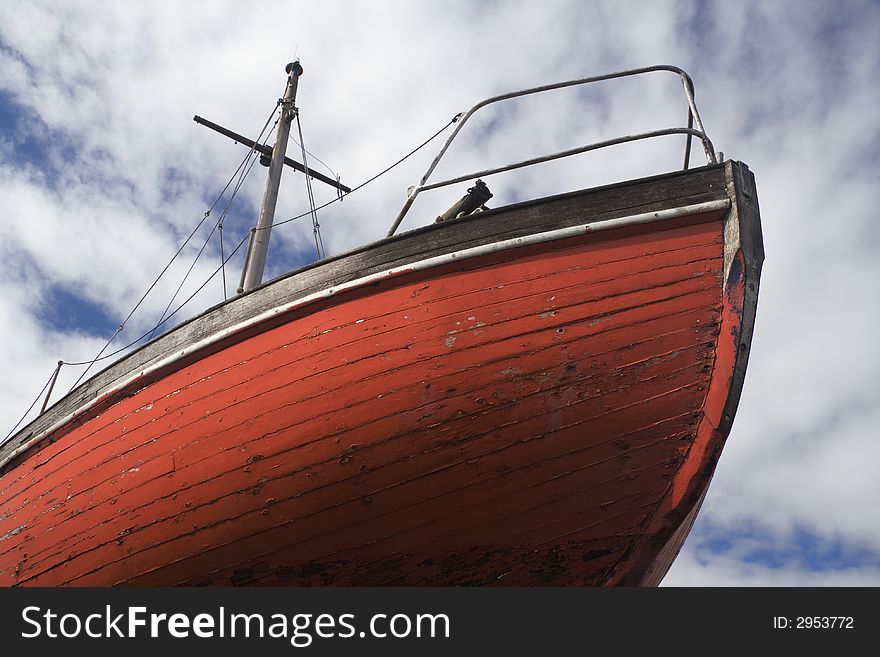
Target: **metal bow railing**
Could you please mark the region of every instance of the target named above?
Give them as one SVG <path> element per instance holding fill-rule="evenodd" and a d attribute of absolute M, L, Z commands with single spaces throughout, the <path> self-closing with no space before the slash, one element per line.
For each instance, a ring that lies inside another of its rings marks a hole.
<path fill-rule="evenodd" d="M 684 70 L 669 64 L 642 68 L 556 83 L 498 95 L 479 102 L 464 114 L 458 124 L 428 168 L 418 184 L 409 189 L 407 199 L 387 234 L 388 238 L 394 234 L 417 197 L 421 192 L 557 159 L 619 144 L 666 135 L 681 134 L 687 135 L 683 169 L 688 169 L 693 136 L 700 139 L 709 164 L 715 164 L 717 160 L 713 145 L 706 134 L 695 103 L 693 81 Z M 427 185 L 427 181 L 453 141 L 473 114 L 480 109 L 494 103 L 543 92 L 619 78 L 640 75 L 660 71 L 673 72 L 681 78 L 688 107 L 687 128 L 669 128 L 610 139 L 502 166 L 474 172 Z"/>

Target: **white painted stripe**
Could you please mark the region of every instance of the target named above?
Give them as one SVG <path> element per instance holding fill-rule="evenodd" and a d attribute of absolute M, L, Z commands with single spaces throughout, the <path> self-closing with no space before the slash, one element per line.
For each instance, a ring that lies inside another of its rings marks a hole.
<path fill-rule="evenodd" d="M 130 376 L 56 422 L 48 428 L 19 447 L 0 461 L 0 468 L 38 443 L 44 438 L 91 408 L 109 395 L 113 395 L 141 378 L 154 373 L 196 352 L 223 340 L 239 332 L 257 325 L 277 316 L 317 301 L 332 297 L 340 293 L 400 275 L 516 248 L 566 239 L 585 234 L 634 225 L 656 222 L 730 208 L 730 199 L 722 199 L 655 212 L 637 214 L 533 234 L 466 249 L 425 259 L 411 264 L 382 271 L 310 294 L 289 304 L 278 306 L 203 339 L 177 352 Z"/>

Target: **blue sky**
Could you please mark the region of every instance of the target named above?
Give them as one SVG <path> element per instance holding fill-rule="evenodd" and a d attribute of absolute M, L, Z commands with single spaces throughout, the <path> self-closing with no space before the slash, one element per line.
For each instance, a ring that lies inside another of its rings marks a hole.
<path fill-rule="evenodd" d="M 694 77 L 700 111 L 715 148 L 747 163 L 756 174 L 767 254 L 750 366 L 739 412 L 697 524 L 663 585 L 880 585 L 880 430 L 880 350 L 876 338 L 880 310 L 872 283 L 880 278 L 877 163 L 880 152 L 880 5 L 869 1 L 597 2 L 553 0 L 512 2 L 120 2 L 25 1 L 0 3 L 0 314 L 0 427 L 12 427 L 60 359 L 79 362 L 95 355 L 200 220 L 248 150 L 192 122 L 196 113 L 246 135 L 257 135 L 284 88 L 284 66 L 296 53 L 304 67 L 298 99 L 307 147 L 354 186 L 381 170 L 479 100 L 504 91 L 658 63 L 680 65 Z M 587 93 L 568 90 L 476 117 L 437 172 L 439 178 L 623 134 L 682 125 L 686 113 L 676 77 L 658 74 L 645 80 L 604 83 Z M 667 171 L 680 166 L 682 140 L 670 138 L 544 165 L 540 173 L 512 173 L 490 179 L 494 204 Z M 330 254 L 381 238 L 439 146 L 435 144 L 356 194 L 320 213 L 323 238 Z M 137 337 L 157 321 L 223 208 L 222 203 L 130 321 L 115 346 Z M 269 277 L 314 259 L 311 223 L 305 218 L 273 230 Z M 255 220 L 266 169 L 256 165 L 229 210 L 224 233 L 228 253 Z M 422 194 L 401 229 L 427 223 L 461 194 L 458 189 Z M 277 215 L 286 219 L 307 210 L 305 182 L 286 170 Z M 220 264 L 219 244 L 215 233 L 178 298 L 188 297 Z M 181 312 L 181 318 L 223 300 L 223 290 L 217 277 Z M 241 251 L 227 270 L 227 294 L 237 287 Z M 69 389 L 82 370 L 64 367 L 57 391 Z M 317 183 L 319 203 L 336 193 Z"/>

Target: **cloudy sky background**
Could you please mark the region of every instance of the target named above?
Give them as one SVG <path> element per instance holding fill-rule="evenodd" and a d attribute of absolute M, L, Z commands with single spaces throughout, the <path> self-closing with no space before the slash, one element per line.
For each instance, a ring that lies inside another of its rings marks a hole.
<path fill-rule="evenodd" d="M 747 163 L 756 175 L 767 253 L 750 365 L 739 412 L 697 524 L 663 585 L 880 585 L 880 346 L 878 179 L 880 160 L 880 4 L 866 2 L 601 2 L 546 0 L 539 2 L 80 2 L 0 0 L 0 439 L 15 424 L 60 360 L 84 362 L 96 354 L 204 215 L 248 150 L 192 122 L 195 113 L 248 136 L 258 135 L 284 88 L 284 64 L 298 56 L 304 68 L 298 98 L 306 146 L 350 187 L 361 183 L 415 147 L 476 101 L 508 90 L 661 63 L 679 65 L 693 76 L 702 118 L 717 150 Z M 686 109 L 677 77 L 657 72 L 648 77 L 541 96 L 476 115 L 437 172 L 437 179 L 610 137 L 685 124 Z M 684 140 L 663 138 L 488 179 L 493 205 L 680 168 Z M 332 254 L 381 237 L 442 142 L 436 141 L 399 167 L 319 215 L 324 243 Z M 155 324 L 224 208 L 223 200 L 110 348 L 135 339 Z M 275 228 L 267 274 L 272 277 L 315 258 L 311 222 L 307 217 Z M 227 255 L 255 222 L 266 171 L 256 164 L 223 220 Z M 427 223 L 459 197 L 466 185 L 421 195 L 401 230 Z M 293 217 L 308 209 L 304 178 L 287 169 L 276 218 Z M 216 231 L 172 308 L 185 299 L 221 264 Z M 218 275 L 173 320 L 189 317 L 224 298 Z M 73 384 L 83 368 L 64 367 L 55 398 Z M 227 293 L 235 292 L 243 248 L 227 268 Z M 316 182 L 317 201 L 331 200 L 336 192 Z M 691 162 L 704 162 L 697 147 Z M 287 154 L 301 159 L 294 143 Z"/>

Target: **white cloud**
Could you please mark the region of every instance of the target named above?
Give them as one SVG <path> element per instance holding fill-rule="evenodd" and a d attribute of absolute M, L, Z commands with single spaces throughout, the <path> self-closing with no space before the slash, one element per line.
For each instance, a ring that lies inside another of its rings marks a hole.
<path fill-rule="evenodd" d="M 874 217 L 878 199 L 879 9 L 871 2 L 544 2 L 197 3 L 18 2 L 0 5 L 0 102 L 8 102 L 19 131 L 0 138 L 0 259 L 7 274 L 0 290 L 0 359 L 9 374 L 0 385 L 0 426 L 12 426 L 61 358 L 78 359 L 95 353 L 108 336 L 58 332 L 46 322 L 46 305 L 59 285 L 121 320 L 202 216 L 247 150 L 191 122 L 195 113 L 251 136 L 257 133 L 284 87 L 283 65 L 297 53 L 305 67 L 298 98 L 308 148 L 335 167 L 350 186 L 359 183 L 394 161 L 475 101 L 516 88 L 658 63 L 678 64 L 694 75 L 702 117 L 717 149 L 748 163 L 757 176 L 767 252 L 753 351 L 742 404 L 695 531 L 667 581 L 695 583 L 840 583 L 877 580 L 876 563 L 825 572 L 795 560 L 778 570 L 746 561 L 747 550 L 714 551 L 698 545 L 698 534 L 733 536 L 745 524 L 762 526 L 771 547 L 797 529 L 880 554 L 880 519 L 871 504 L 877 496 L 880 353 L 875 336 L 880 314 L 871 286 L 878 279 L 880 232 Z M 491 131 L 492 112 L 474 118 L 437 178 L 612 136 L 682 124 L 685 109 L 676 77 L 661 73 L 640 82 L 604 83 L 588 94 L 569 91 L 509 107 Z M 497 204 L 519 195 L 554 193 L 679 167 L 682 139 L 666 139 L 542 166 L 540 173 L 512 174 L 489 181 Z M 324 241 L 332 253 L 381 237 L 439 146 L 437 142 L 356 195 L 320 213 Z M 270 275 L 283 272 L 311 255 L 311 225 L 304 219 L 274 230 Z M 227 249 L 254 222 L 265 170 L 256 166 L 227 222 Z M 202 233 L 130 326 L 134 337 L 159 315 L 207 232 Z M 403 229 L 428 222 L 462 193 L 459 187 L 420 196 Z M 306 210 L 303 182 L 287 171 L 278 209 L 280 219 Z M 46 170 L 13 158 L 29 139 L 43 139 L 52 166 Z M 192 278 L 202 281 L 219 263 L 216 235 Z M 212 282 L 191 312 L 221 299 L 219 283 Z M 335 193 L 317 185 L 319 203 Z M 239 272 L 231 270 L 229 288 L 234 290 Z"/>
<path fill-rule="evenodd" d="M 776 567 L 715 554 L 705 560 L 699 559 L 690 551 L 684 551 L 677 559 L 661 586 L 680 587 L 697 587 L 709 585 L 720 587 L 813 587 L 832 586 L 837 587 L 880 586 L 880 566 L 830 568 L 814 572 L 795 564 L 787 564 Z"/>

